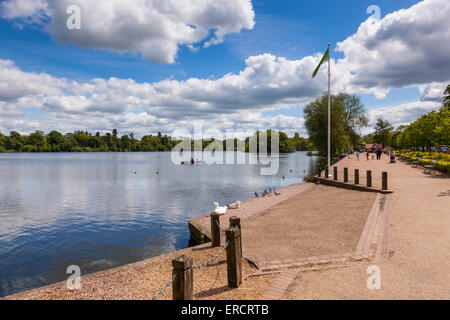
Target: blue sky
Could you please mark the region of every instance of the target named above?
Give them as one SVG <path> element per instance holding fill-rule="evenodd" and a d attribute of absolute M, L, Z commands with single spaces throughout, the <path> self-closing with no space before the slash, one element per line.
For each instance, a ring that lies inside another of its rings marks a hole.
<path fill-rule="evenodd" d="M 2 44 L 0 55 L 1 59 L 13 59 L 21 69 L 28 71 L 44 71 L 57 77 L 69 77 L 83 82 L 96 77 L 105 77 L 132 78 L 140 82 L 152 82 L 171 77 L 181 80 L 191 77 L 204 78 L 212 76 L 218 78 L 229 72 L 239 72 L 244 66 L 244 60 L 250 56 L 267 53 L 294 59 L 326 50 L 327 43 L 341 41 L 355 32 L 361 22 L 368 18 L 367 9 L 374 1 L 349 0 L 345 1 L 298 1 L 292 0 L 270 1 L 252 1 L 256 16 L 254 29 L 231 35 L 221 44 L 194 52 L 185 47 L 180 50 L 176 63 L 171 65 L 155 63 L 141 59 L 138 55 L 128 54 L 120 54 L 103 50 L 87 50 L 71 45 L 60 45 L 52 41 L 51 37 L 36 26 L 28 26 L 21 29 L 15 27 L 13 22 L 4 19 L 0 19 L 0 40 Z M 399 9 L 409 7 L 419 1 L 395 0 L 397 1 L 375 1 L 381 10 L 381 16 Z M 342 55 L 338 53 L 334 53 L 338 57 Z"/>
<path fill-rule="evenodd" d="M 231 73 L 237 75 L 248 67 L 247 59 L 267 54 L 279 58 L 283 57 L 290 61 L 298 61 L 324 52 L 329 41 L 336 50 L 336 44 L 357 33 L 358 29 L 370 16 L 366 11 L 370 5 L 380 6 L 382 19 L 389 13 L 396 13 L 401 9 L 407 9 L 420 1 L 399 0 L 393 1 L 363 1 L 359 0 L 331 1 L 281 1 L 255 0 L 250 3 L 254 13 L 254 26 L 249 27 L 248 22 L 243 22 L 239 32 L 227 31 L 220 43 L 205 47 L 205 43 L 213 37 L 217 28 L 209 27 L 208 36 L 199 41 L 192 41 L 197 50 L 192 50 L 185 45 L 179 44 L 172 64 L 145 56 L 144 50 L 130 48 L 129 52 L 119 52 L 115 48 L 103 49 L 104 45 L 100 43 L 96 46 L 94 36 L 103 36 L 102 31 L 93 30 L 86 49 L 86 39 L 73 41 L 70 37 L 51 30 L 50 21 L 56 21 L 59 17 L 49 16 L 43 21 L 27 23 L 22 12 L 4 13 L 8 8 L 3 5 L 3 13 L 0 22 L 0 59 L 13 61 L 15 69 L 20 70 L 21 74 L 46 74 L 55 79 L 64 79 L 82 84 L 90 83 L 95 78 L 108 79 L 112 78 L 131 79 L 138 84 L 154 84 L 168 79 L 177 81 L 177 85 L 188 79 L 218 80 Z M 353 92 L 359 95 L 368 109 L 374 109 L 424 101 L 423 92 L 432 82 L 428 80 L 416 80 L 410 84 L 397 78 L 385 82 L 389 85 L 368 85 Z M 64 112 L 63 108 L 46 105 L 19 107 L 19 99 L 30 96 L 24 93 L 13 106 L 10 99 L 3 98 L 11 124 L 0 123 L 0 131 L 11 130 L 17 123 L 17 130 L 33 131 L 33 126 L 24 124 L 23 119 L 35 119 L 34 125 L 42 122 L 44 127 L 50 129 L 57 119 L 69 118 L 73 111 Z M 262 104 L 257 109 L 261 114 L 256 119 L 281 116 L 302 118 L 302 105 L 310 101 L 310 97 L 297 96 L 275 99 L 267 103 L 261 102 L 261 96 L 254 99 Z M 146 117 L 151 115 L 150 109 L 157 109 L 162 116 L 152 115 L 171 121 L 183 121 L 183 116 L 174 117 L 173 112 L 163 109 L 173 103 L 159 101 L 153 105 L 136 105 L 126 110 L 108 110 L 108 116 L 123 115 L 127 112 L 137 114 L 144 112 Z M 97 110 L 94 106 L 89 108 L 98 113 L 78 112 L 76 121 L 65 127 L 70 130 L 85 118 L 97 117 L 105 109 Z M 207 113 L 220 114 L 214 100 L 197 101 L 193 102 L 212 104 Z M 345 52 L 332 51 L 332 59 L 343 59 L 351 49 L 349 45 Z M 152 118 L 152 125 L 142 131 L 155 129 L 166 122 Z M 440 74 L 435 76 L 438 86 L 449 79 Z M 383 98 L 372 94 L 381 88 L 388 89 Z M 236 107 L 236 112 L 256 111 L 250 107 Z M 31 2 L 35 0 L 8 0 L 1 3 Z M 48 95 L 47 88 L 33 97 Z M 184 120 L 202 118 L 200 113 Z M 108 130 L 105 122 L 99 130 Z M 41 0 L 52 6 L 52 0 Z M 93 93 L 82 93 L 87 99 Z M 123 132 L 134 129 L 123 126 Z M 224 114 L 230 117 L 230 111 L 225 109 Z M 434 106 L 420 107 L 426 111 Z M 116 117 L 110 124 L 121 121 Z M 333 76 L 340 76 L 334 69 Z M 430 100 L 438 101 L 434 95 Z M 57 115 L 55 109 L 63 112 Z M 248 0 L 235 0 L 241 3 Z M 95 129 L 89 125 L 87 129 Z"/>

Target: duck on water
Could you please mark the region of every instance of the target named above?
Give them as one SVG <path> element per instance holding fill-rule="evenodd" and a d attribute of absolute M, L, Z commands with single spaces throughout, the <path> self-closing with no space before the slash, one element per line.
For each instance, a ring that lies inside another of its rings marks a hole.
<path fill-rule="evenodd" d="M 197 164 L 201 164 L 202 162 L 203 161 L 195 160 L 195 162 L 193 158 L 191 158 L 190 162 L 186 161 L 182 161 L 181 164 L 182 165 L 186 165 L 190 164 L 192 165 Z"/>

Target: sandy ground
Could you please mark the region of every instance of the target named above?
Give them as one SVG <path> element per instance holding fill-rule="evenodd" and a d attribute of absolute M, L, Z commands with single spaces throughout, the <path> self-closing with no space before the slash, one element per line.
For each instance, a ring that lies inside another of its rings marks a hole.
<path fill-rule="evenodd" d="M 269 195 L 244 201 L 238 209 L 229 209 L 224 215 L 220 217 L 220 221 L 221 227 L 225 229 L 229 227 L 229 218 L 232 216 L 238 216 L 243 220 L 248 218 L 265 210 L 275 206 L 296 195 L 303 193 L 314 185 L 302 183 L 289 186 L 279 190 L 280 196 L 275 196 L 273 192 Z M 193 225 L 198 229 L 202 231 L 206 236 L 210 237 L 210 216 L 209 213 L 189 221 L 189 223 Z"/>
<path fill-rule="evenodd" d="M 194 248 L 182 250 L 136 263 L 96 273 L 82 277 L 81 289 L 72 291 L 67 289 L 65 282 L 55 284 L 6 297 L 3 299 L 36 300 L 81 300 L 85 299 L 96 300 L 120 300 L 127 299 L 138 300 L 142 299 L 151 300 L 158 292 L 171 278 L 171 261 L 182 254 L 186 254 L 192 257 L 195 265 L 206 262 L 218 252 L 220 248 L 211 248 L 208 243 Z M 258 299 L 277 276 L 277 274 L 271 274 L 260 276 L 248 276 L 259 272 L 243 260 L 243 282 L 240 288 L 230 289 L 227 284 L 226 253 L 224 252 L 220 258 L 205 268 L 194 270 L 194 299 L 230 300 L 235 299 Z M 169 286 L 159 300 L 172 299 L 172 287 Z"/>
<path fill-rule="evenodd" d="M 286 293 L 283 299 L 450 299 L 450 179 L 448 175 L 438 175 L 432 176 L 424 174 L 422 168 L 415 169 L 403 163 L 389 164 L 387 156 L 383 156 L 382 160 L 366 160 L 362 158 L 357 162 L 354 155 L 349 159 L 344 159 L 336 165 L 341 169 L 348 167 L 351 173 L 356 167 L 363 171 L 372 169 L 374 177 L 381 177 L 381 171 L 387 171 L 389 175 L 389 189 L 394 190 L 390 211 L 390 239 L 389 243 L 390 257 L 388 261 L 375 264 L 381 269 L 381 290 L 369 290 L 365 284 L 369 276 L 367 272 L 368 264 L 354 265 L 346 268 L 309 272 L 301 272 Z"/>
<path fill-rule="evenodd" d="M 367 218 L 376 196 L 375 193 L 364 192 L 342 189 L 321 185 L 314 185 L 309 189 L 269 209 L 263 211 L 247 219 L 242 222 L 244 254 L 248 253 L 261 259 L 268 261 L 334 254 L 347 253 L 355 251 Z"/>

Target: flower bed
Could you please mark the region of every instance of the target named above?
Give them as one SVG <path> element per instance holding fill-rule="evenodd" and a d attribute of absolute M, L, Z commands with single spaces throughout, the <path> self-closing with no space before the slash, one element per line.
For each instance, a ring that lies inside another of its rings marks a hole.
<path fill-rule="evenodd" d="M 433 165 L 435 169 L 444 172 L 450 173 L 450 154 L 440 153 L 435 152 L 430 154 L 429 152 L 396 152 L 397 156 L 414 161 L 418 161 L 422 165 Z"/>

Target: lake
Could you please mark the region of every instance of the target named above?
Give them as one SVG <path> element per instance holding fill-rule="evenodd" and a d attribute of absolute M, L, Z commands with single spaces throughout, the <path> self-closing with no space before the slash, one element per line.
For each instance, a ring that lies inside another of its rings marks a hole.
<path fill-rule="evenodd" d="M 176 165 L 171 162 L 171 153 L 36 153 L 0 154 L 0 297 L 25 290 L 64 280 L 70 276 L 66 273 L 68 265 L 80 265 L 82 275 L 122 265 L 155 256 L 188 246 L 189 236 L 187 221 L 210 212 L 214 201 L 223 205 L 238 200 L 243 201 L 254 197 L 254 192 L 273 187 L 279 188 L 303 181 L 303 177 L 315 167 L 316 158 L 306 156 L 306 152 L 280 155 L 278 173 L 273 176 L 261 176 L 260 165 Z"/>

